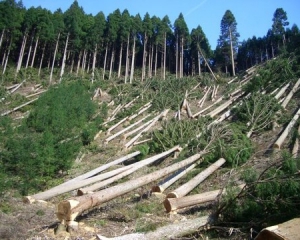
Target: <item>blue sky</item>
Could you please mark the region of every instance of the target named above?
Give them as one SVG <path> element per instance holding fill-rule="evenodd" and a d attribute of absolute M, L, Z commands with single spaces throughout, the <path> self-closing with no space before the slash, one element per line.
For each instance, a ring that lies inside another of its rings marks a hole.
<path fill-rule="evenodd" d="M 288 20 L 290 23 L 289 27 L 296 23 L 300 29 L 300 0 L 150 0 L 110 0 L 106 1 L 100 0 L 78 0 L 79 5 L 83 7 L 85 13 L 94 15 L 101 11 L 107 16 L 118 8 L 122 11 L 127 8 L 131 15 L 135 15 L 139 13 L 142 19 L 147 11 L 151 16 L 155 15 L 161 18 L 168 15 L 173 24 L 180 13 L 183 13 L 186 22 L 190 31 L 200 25 L 206 35 L 213 50 L 215 49 L 220 32 L 220 26 L 221 20 L 226 10 L 230 10 L 236 18 L 237 24 L 237 29 L 240 34 L 240 41 L 248 39 L 255 35 L 257 37 L 263 37 L 271 27 L 273 15 L 277 8 L 282 8 L 287 12 Z M 54 11 L 60 7 L 65 12 L 73 2 L 73 0 L 23 0 L 23 3 L 27 9 L 32 6 L 36 7 L 40 6 L 47 9 Z"/>

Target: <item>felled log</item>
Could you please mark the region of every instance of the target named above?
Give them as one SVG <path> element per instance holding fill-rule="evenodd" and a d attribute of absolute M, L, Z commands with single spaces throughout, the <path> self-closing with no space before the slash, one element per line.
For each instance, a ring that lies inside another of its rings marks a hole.
<path fill-rule="evenodd" d="M 151 115 L 149 113 L 148 115 L 136 122 L 132 124 L 118 132 L 111 136 L 106 139 L 105 140 L 106 144 L 107 143 L 117 137 L 130 129 L 139 124 L 143 121 L 148 117 Z"/>
<path fill-rule="evenodd" d="M 155 231 L 144 233 L 136 233 L 120 236 L 119 237 L 107 238 L 103 236 L 98 234 L 97 237 L 100 240 L 151 240 L 158 239 L 163 240 L 176 239 L 181 236 L 198 231 L 202 227 L 203 227 L 208 224 L 209 220 L 209 216 L 204 216 L 198 218 L 181 221 L 161 227 L 155 230 Z"/>
<path fill-rule="evenodd" d="M 235 81 L 238 77 L 236 77 L 231 80 L 226 83 L 229 84 L 230 84 Z"/>
<path fill-rule="evenodd" d="M 167 198 L 175 198 L 182 197 L 189 193 L 191 191 L 198 185 L 202 182 L 209 176 L 214 172 L 226 162 L 225 159 L 221 158 L 220 159 L 211 165 L 192 179 L 175 190 L 167 194 Z"/>
<path fill-rule="evenodd" d="M 141 130 L 148 126 L 149 124 L 153 122 L 155 118 L 154 118 L 150 120 L 140 126 L 129 132 L 123 135 L 123 140 L 124 140 L 128 139 L 126 138 Z"/>
<path fill-rule="evenodd" d="M 83 212 L 108 201 L 115 198 L 123 195 L 135 189 L 152 182 L 169 174 L 187 165 L 191 164 L 199 159 L 202 155 L 207 153 L 203 151 L 188 158 L 182 161 L 169 166 L 154 172 L 135 179 L 130 180 L 126 182 L 119 184 L 109 188 L 104 189 L 95 193 L 76 197 L 72 199 L 66 200 L 59 203 L 57 207 L 57 211 L 56 215 L 61 222 L 69 224 L 73 222 L 77 216 Z"/>
<path fill-rule="evenodd" d="M 1 114 L 1 116 L 5 116 L 19 109 L 32 103 L 33 102 L 34 102 L 39 98 L 36 98 L 32 100 L 21 105 L 16 107 L 11 110 L 9 110 Z"/>
<path fill-rule="evenodd" d="M 180 111 L 186 111 L 189 118 L 193 118 L 193 116 L 190 109 L 188 101 L 187 102 L 186 97 L 181 104 Z"/>
<path fill-rule="evenodd" d="M 150 164 L 151 164 L 160 159 L 167 156 L 176 151 L 180 151 L 181 149 L 178 145 L 166 151 L 154 156 L 148 158 L 138 162 L 134 164 L 129 168 L 122 172 L 104 181 L 96 183 L 92 185 L 85 188 L 82 188 L 77 191 L 77 195 L 81 196 L 82 195 L 89 193 L 106 186 L 131 174 L 141 168 Z"/>
<path fill-rule="evenodd" d="M 297 120 L 299 117 L 300 111 L 300 107 L 290 122 L 284 130 L 280 136 L 275 143 L 274 142 L 273 148 L 278 148 L 279 150 L 281 146 L 284 141 L 295 124 Z"/>
<path fill-rule="evenodd" d="M 297 82 L 295 84 L 292 89 L 289 93 L 284 100 L 281 105 L 283 108 L 286 108 L 287 105 L 296 91 L 297 91 L 300 84 L 300 77 Z"/>
<path fill-rule="evenodd" d="M 216 116 L 216 115 L 220 113 L 226 109 L 237 99 L 243 94 L 241 93 L 235 97 L 231 99 L 230 99 L 222 104 L 212 111 L 209 113 L 205 115 L 209 116 L 212 117 L 212 118 Z"/>
<path fill-rule="evenodd" d="M 126 104 L 125 104 L 124 108 L 128 108 L 131 104 L 139 98 L 139 96 L 136 97 L 128 103 Z"/>
<path fill-rule="evenodd" d="M 208 202 L 213 201 L 221 194 L 222 194 L 226 193 L 226 189 L 222 190 L 223 189 L 220 189 L 212 191 L 191 195 L 178 198 L 166 198 L 163 203 L 167 213 L 188 207 L 189 207 Z M 242 189 L 246 185 L 241 185 L 238 187 Z"/>
<path fill-rule="evenodd" d="M 299 146 L 299 141 L 298 137 L 295 139 L 295 142 L 293 146 L 292 152 L 292 156 L 295 158 L 299 157 L 298 156 Z M 299 124 L 298 131 L 298 136 L 300 135 L 300 126 Z"/>
<path fill-rule="evenodd" d="M 182 177 L 184 176 L 190 171 L 198 165 L 198 163 L 195 163 L 186 168 L 182 169 L 178 172 L 177 172 L 161 182 L 157 185 L 152 187 L 152 192 L 156 192 L 161 193 L 170 186 Z"/>
<path fill-rule="evenodd" d="M 128 118 L 129 121 L 133 120 L 135 118 L 140 115 L 147 110 L 152 106 L 150 102 L 148 103 L 138 111 L 139 112 L 133 115 Z"/>
<path fill-rule="evenodd" d="M 201 109 L 206 99 L 209 92 L 210 92 L 211 86 L 210 86 L 207 91 L 206 91 L 204 95 L 200 100 L 198 103 L 198 104 Z"/>
<path fill-rule="evenodd" d="M 6 90 L 10 90 L 14 88 L 20 84 L 16 84 L 9 86 L 5 87 Z"/>
<path fill-rule="evenodd" d="M 291 84 L 289 83 L 287 84 L 283 87 L 281 88 L 279 92 L 275 95 L 275 99 L 279 99 L 285 92 L 289 86 Z"/>
<path fill-rule="evenodd" d="M 17 85 L 14 89 L 10 91 L 10 94 L 14 93 L 15 91 L 21 87 L 26 80 L 25 78 L 21 83 Z"/>
<path fill-rule="evenodd" d="M 151 123 L 140 132 L 128 142 L 125 144 L 125 148 L 129 148 L 138 138 L 142 136 L 142 134 L 148 131 L 159 119 L 163 117 L 167 114 L 169 110 L 167 110 L 169 109 L 165 110 L 160 114 L 156 117 L 155 117 Z"/>
<path fill-rule="evenodd" d="M 198 116 L 215 105 L 223 100 L 223 97 L 220 97 L 219 99 L 214 102 L 214 103 L 203 109 L 197 113 L 194 114 L 193 117 L 194 118 Z"/>
<path fill-rule="evenodd" d="M 110 134 L 110 132 L 123 123 L 129 118 L 127 117 L 124 118 L 111 127 L 107 130 L 107 134 Z"/>
<path fill-rule="evenodd" d="M 32 94 L 26 96 L 26 98 L 29 98 L 34 96 L 39 95 L 47 91 L 48 90 L 42 90 L 42 91 Z"/>

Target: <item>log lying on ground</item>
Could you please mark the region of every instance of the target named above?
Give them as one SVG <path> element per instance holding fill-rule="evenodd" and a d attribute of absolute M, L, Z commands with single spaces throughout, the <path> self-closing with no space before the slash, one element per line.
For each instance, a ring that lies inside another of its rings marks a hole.
<path fill-rule="evenodd" d="M 233 98 L 228 100 L 228 101 L 225 102 L 221 105 L 209 113 L 205 115 L 212 117 L 212 118 L 216 116 L 216 115 L 220 113 L 226 109 L 235 101 L 243 94 L 241 92 L 240 94 Z"/>
<path fill-rule="evenodd" d="M 104 181 L 99 182 L 85 188 L 82 188 L 77 191 L 77 195 L 81 196 L 82 195 L 89 193 L 106 186 L 131 174 L 141 168 L 150 164 L 151 164 L 160 159 L 167 156 L 176 151 L 180 151 L 181 149 L 178 145 L 164 152 L 154 156 L 148 158 L 136 163 L 132 165 L 132 167 L 108 179 Z"/>
<path fill-rule="evenodd" d="M 5 116 L 19 109 L 32 103 L 36 101 L 38 98 L 36 98 L 32 100 L 21 105 L 16 107 L 11 110 L 9 110 L 1 114 L 1 116 Z"/>
<path fill-rule="evenodd" d="M 222 194 L 226 193 L 226 189 L 219 189 L 217 190 L 211 191 L 193 195 L 189 196 L 186 196 L 178 198 L 166 198 L 163 203 L 167 213 L 188 207 L 189 207 L 208 202 L 213 201 L 221 194 Z M 239 185 L 238 187 L 241 189 L 246 185 Z"/>
<path fill-rule="evenodd" d="M 15 85 L 5 87 L 6 90 L 10 90 L 14 88 L 20 84 L 13 84 Z"/>
<path fill-rule="evenodd" d="M 47 91 L 48 90 L 42 90 L 42 91 L 34 93 L 35 94 L 27 95 L 26 98 L 34 97 L 33 96 L 39 95 Z"/>
<path fill-rule="evenodd" d="M 287 84 L 283 87 L 281 88 L 279 92 L 275 95 L 275 99 L 279 99 L 285 92 L 289 86 L 291 84 L 289 83 Z"/>
<path fill-rule="evenodd" d="M 214 172 L 226 162 L 225 159 L 221 158 L 220 159 L 211 165 L 192 179 L 175 190 L 167 194 L 167 198 L 175 198 L 182 197 L 186 195 L 191 191 L 198 185 L 202 182 L 209 176 Z"/>
<path fill-rule="evenodd" d="M 184 235 L 198 231 L 201 227 L 205 227 L 209 222 L 209 217 L 207 216 L 203 216 L 203 217 L 181 221 L 168 225 L 159 228 L 154 231 L 146 233 L 135 233 L 121 236 L 112 238 L 107 238 L 101 235 L 97 235 L 98 239 L 101 240 L 155 240 L 157 239 L 162 240 L 177 239 L 177 237 L 180 237 Z"/>
<path fill-rule="evenodd" d="M 235 81 L 238 77 L 233 78 L 232 80 L 228 81 L 227 85 L 228 84 L 230 84 Z"/>
<path fill-rule="evenodd" d="M 300 84 L 300 77 L 297 82 L 295 84 L 292 89 L 289 93 L 284 100 L 281 105 L 283 108 L 286 108 L 287 105 L 296 91 L 297 91 Z"/>
<path fill-rule="evenodd" d="M 139 96 L 136 97 L 128 103 L 126 104 L 125 104 L 124 108 L 128 108 L 131 104 L 139 98 Z"/>
<path fill-rule="evenodd" d="M 150 120 L 140 126 L 129 132 L 124 134 L 123 136 L 123 140 L 126 140 L 127 138 L 128 137 L 143 129 L 149 125 L 151 123 L 152 123 L 155 118 L 154 118 Z"/>
<path fill-rule="evenodd" d="M 181 106 L 180 111 L 186 111 L 187 114 L 189 118 L 193 118 L 193 116 L 190 109 L 188 101 L 185 99 L 187 98 L 185 98 L 182 103 Z"/>
<path fill-rule="evenodd" d="M 140 154 L 140 153 L 141 152 L 137 151 L 132 153 L 99 167 L 88 172 L 61 184 L 53 188 L 47 190 L 43 192 L 38 193 L 34 195 L 24 197 L 23 201 L 26 203 L 32 203 L 37 200 L 45 200 L 76 189 L 101 180 L 108 178 L 128 169 L 130 167 L 128 166 L 125 168 L 120 168 L 100 175 L 96 177 L 92 178 L 91 177 L 99 173 L 100 172 L 105 170 L 114 165 L 116 165 L 134 157 Z M 76 182 L 81 182 L 81 184 L 87 184 L 85 185 L 81 185 L 77 188 Z M 89 179 L 89 181 L 87 182 L 82 181 L 87 179 Z"/>
<path fill-rule="evenodd" d="M 299 117 L 300 111 L 300 107 L 290 122 L 284 130 L 280 136 L 274 144 L 273 147 L 274 148 L 280 149 L 282 144 L 295 124 L 297 120 Z"/>
<path fill-rule="evenodd" d="M 107 143 L 117 137 L 130 129 L 144 121 L 144 120 L 150 116 L 150 114 L 148 114 L 148 115 L 141 119 L 135 123 L 132 124 L 118 132 L 111 136 L 106 139 L 105 140 L 106 144 Z"/>
<path fill-rule="evenodd" d="M 194 114 L 193 117 L 194 118 L 198 116 L 215 105 L 223 100 L 223 97 L 220 97 L 219 99 L 214 102 L 214 103 L 203 109 L 197 113 Z"/>
<path fill-rule="evenodd" d="M 292 155 L 295 159 L 296 158 L 298 157 L 299 145 L 299 141 L 298 137 L 295 139 L 295 141 L 292 151 Z M 299 124 L 298 131 L 298 136 L 300 135 L 300 126 Z"/>
<path fill-rule="evenodd" d="M 110 132 L 123 123 L 128 119 L 128 116 L 124 118 L 111 127 L 107 130 L 107 135 L 111 133 Z"/>
<path fill-rule="evenodd" d="M 139 112 L 129 117 L 128 120 L 130 121 L 132 120 L 147 110 L 152 106 L 151 102 L 148 102 L 148 103 L 141 107 L 138 111 Z"/>
<path fill-rule="evenodd" d="M 166 179 L 161 182 L 157 185 L 152 187 L 152 192 L 156 192 L 161 193 L 170 186 L 182 177 L 184 176 L 190 171 L 198 165 L 198 163 L 195 163 L 184 169 L 180 169 L 180 171 L 170 176 Z"/>
<path fill-rule="evenodd" d="M 209 92 L 210 92 L 211 87 L 211 85 L 205 93 L 203 97 L 202 97 L 198 103 L 198 104 L 201 109 L 207 97 Z"/>
<path fill-rule="evenodd" d="M 100 191 L 95 193 L 82 196 L 76 197 L 72 199 L 63 201 L 58 204 L 56 214 L 59 220 L 63 223 L 70 224 L 74 221 L 77 216 L 83 212 L 108 201 L 115 198 L 123 195 L 135 189 L 145 185 L 165 176 L 187 165 L 191 164 L 199 159 L 202 155 L 207 152 L 203 151 L 188 158 L 182 161 L 169 166 L 159 170 L 136 179 L 133 179 L 128 181 Z"/>
<path fill-rule="evenodd" d="M 168 110 L 165 110 L 156 117 L 154 118 L 152 122 L 139 133 L 128 142 L 125 144 L 125 148 L 129 148 L 136 140 L 137 142 L 137 139 L 141 137 L 143 133 L 147 132 L 152 126 L 157 123 L 159 119 L 164 117 L 168 112 L 170 110 L 166 109 Z"/>
<path fill-rule="evenodd" d="M 21 87 L 26 80 L 25 78 L 21 83 L 17 85 L 14 89 L 10 91 L 10 94 L 14 93 L 15 91 Z"/>

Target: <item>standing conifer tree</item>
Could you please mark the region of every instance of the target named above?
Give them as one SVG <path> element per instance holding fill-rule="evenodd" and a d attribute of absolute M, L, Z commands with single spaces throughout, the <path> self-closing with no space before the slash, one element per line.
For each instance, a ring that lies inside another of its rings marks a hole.
<path fill-rule="evenodd" d="M 232 75 L 235 76 L 235 71 L 234 56 L 237 52 L 238 46 L 238 40 L 239 34 L 237 31 L 237 23 L 234 16 L 230 10 L 227 10 L 224 15 L 221 21 L 221 34 L 219 37 L 217 48 L 218 52 L 222 54 L 223 55 L 223 59 L 225 66 L 226 72 L 227 74 L 227 68 L 230 60 L 231 60 L 232 68 Z"/>

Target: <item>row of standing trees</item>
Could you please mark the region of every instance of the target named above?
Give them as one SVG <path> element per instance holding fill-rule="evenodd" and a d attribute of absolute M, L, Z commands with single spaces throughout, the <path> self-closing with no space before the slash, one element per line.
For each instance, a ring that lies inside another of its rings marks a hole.
<path fill-rule="evenodd" d="M 21 1 L 9 0 L 2 0 L 0 4 L 0 11 L 2 16 L 0 20 L 0 58 L 3 75 L 9 63 L 16 64 L 16 76 L 21 68 L 35 67 L 39 69 L 38 74 L 42 73 L 41 69 L 47 67 L 50 73 L 49 83 L 52 83 L 54 66 L 61 68 L 57 76 L 60 82 L 66 69 L 78 75 L 84 72 L 89 72 L 93 81 L 98 68 L 103 70 L 99 74 L 103 79 L 112 78 L 113 74 L 118 78 L 122 77 L 125 82 L 131 82 L 136 75 L 142 80 L 156 76 L 166 79 L 166 71 L 176 74 L 177 79 L 187 75 L 201 75 L 208 65 L 225 69 L 230 65 L 232 66 L 232 74 L 235 75 L 235 58 L 243 64 L 244 59 L 240 59 L 244 50 L 249 56 L 249 48 L 245 48 L 245 42 L 243 42 L 239 51 L 237 24 L 233 14 L 227 9 L 221 22 L 221 32 L 216 51 L 212 51 L 208 41 L 200 25 L 190 32 L 181 13 L 172 25 L 167 15 L 161 19 L 146 13 L 143 20 L 139 14 L 132 16 L 126 9 L 122 12 L 118 9 L 106 17 L 102 11 L 95 15 L 86 14 L 76 0 L 71 5 L 64 13 L 59 9 L 53 13 L 40 7 L 32 7 L 26 10 Z M 273 32 L 278 36 L 275 31 L 285 22 L 281 20 Z M 137 73 L 136 67 L 142 70 Z"/>

